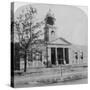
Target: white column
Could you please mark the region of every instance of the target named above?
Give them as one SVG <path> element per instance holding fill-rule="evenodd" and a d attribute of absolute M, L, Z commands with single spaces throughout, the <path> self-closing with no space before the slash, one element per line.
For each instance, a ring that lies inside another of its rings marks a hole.
<path fill-rule="evenodd" d="M 51 61 L 51 47 L 48 47 L 48 61 L 52 62 Z"/>

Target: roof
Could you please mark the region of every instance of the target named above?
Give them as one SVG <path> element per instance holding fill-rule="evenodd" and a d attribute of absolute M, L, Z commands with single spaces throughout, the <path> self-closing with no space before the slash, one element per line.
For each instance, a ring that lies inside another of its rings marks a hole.
<path fill-rule="evenodd" d="M 54 44 L 58 45 L 56 44 L 61 45 L 73 45 L 65 39 L 61 37 L 60 37 L 54 40 L 49 42 L 48 44 L 53 44 L 56 45 Z"/>
<path fill-rule="evenodd" d="M 61 37 L 59 38 L 58 38 L 54 40 L 47 43 L 49 45 L 73 45 L 65 39 Z M 36 46 L 37 48 L 37 46 L 41 48 L 43 48 L 41 47 L 45 45 L 45 41 L 42 39 L 38 39 L 33 45 L 34 48 Z M 29 43 L 29 45 L 30 45 L 30 44 Z"/>

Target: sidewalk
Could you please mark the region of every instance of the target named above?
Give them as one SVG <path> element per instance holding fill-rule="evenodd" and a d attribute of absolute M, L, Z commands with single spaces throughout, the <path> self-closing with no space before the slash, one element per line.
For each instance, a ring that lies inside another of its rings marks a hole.
<path fill-rule="evenodd" d="M 87 78 L 87 68 L 83 67 L 85 68 L 79 67 L 72 67 L 68 66 L 64 67 L 62 65 L 62 72 L 60 68 L 61 67 L 55 68 L 45 68 L 37 69 L 37 72 L 36 69 L 34 71 L 32 70 L 29 71 L 29 69 L 27 73 L 22 75 L 23 76 L 15 76 L 15 86 L 29 85 L 30 86 L 37 85 L 41 84 L 39 85 L 44 85 L 48 84 L 57 83 L 69 81 L 73 80 L 74 81 L 75 80 Z"/>

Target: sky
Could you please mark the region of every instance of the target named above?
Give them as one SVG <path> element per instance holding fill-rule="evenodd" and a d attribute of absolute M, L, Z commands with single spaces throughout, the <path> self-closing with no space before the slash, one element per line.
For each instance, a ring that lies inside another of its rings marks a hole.
<path fill-rule="evenodd" d="M 42 4 L 31 4 L 31 5 L 37 9 L 38 13 L 37 17 L 40 19 L 43 19 L 48 11 L 49 11 L 50 8 L 51 10 L 54 15 L 56 19 L 55 25 L 57 28 L 56 33 L 57 37 L 62 37 L 66 39 L 68 41 L 74 44 L 79 45 L 87 45 L 88 41 L 87 37 L 88 39 L 88 8 L 85 6 L 79 6 L 63 5 L 58 5 Z M 30 5 L 30 3 L 17 2 L 17 4 L 16 2 L 14 8 L 15 16 L 17 16 L 19 14 L 22 9 L 29 5 Z"/>

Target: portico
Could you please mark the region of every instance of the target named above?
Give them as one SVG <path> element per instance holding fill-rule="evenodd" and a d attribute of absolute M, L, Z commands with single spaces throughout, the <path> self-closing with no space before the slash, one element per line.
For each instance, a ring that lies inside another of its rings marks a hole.
<path fill-rule="evenodd" d="M 57 66 L 61 64 L 69 64 L 69 51 L 70 43 L 69 42 L 65 42 L 65 41 L 61 39 L 63 38 L 58 38 L 58 39 L 50 43 L 48 43 L 48 61 L 50 61 L 52 65 L 57 65 Z M 56 43 L 57 42 L 59 43 Z M 55 43 L 55 44 L 54 45 L 54 43 Z"/>

